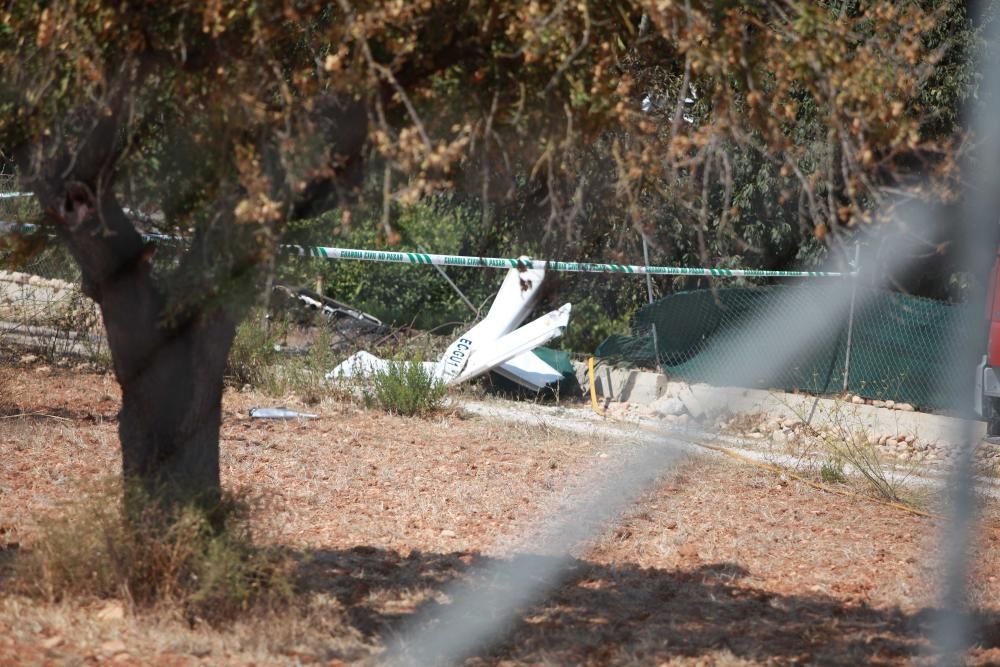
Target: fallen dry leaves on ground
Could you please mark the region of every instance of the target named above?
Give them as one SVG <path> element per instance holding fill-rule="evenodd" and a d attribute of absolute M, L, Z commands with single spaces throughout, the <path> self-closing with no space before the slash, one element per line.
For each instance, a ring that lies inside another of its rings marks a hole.
<path fill-rule="evenodd" d="M 228 488 L 247 490 L 261 500 L 256 519 L 262 539 L 288 547 L 302 559 L 303 607 L 276 617 L 249 618 L 227 628 L 190 627 L 168 612 L 131 615 L 109 601 L 40 602 L 0 592 L 0 664 L 289 664 L 370 662 L 401 622 L 416 610 L 443 603 L 441 588 L 497 558 L 544 558 L 521 539 L 550 511 L 587 495 L 580 482 L 604 467 L 613 476 L 619 443 L 538 426 L 521 426 L 452 412 L 430 419 L 406 419 L 331 401 L 307 408 L 321 417 L 313 421 L 267 422 L 246 417 L 251 406 L 297 403 L 250 393 L 226 392 L 222 436 L 223 479 Z M 704 458 L 685 461 L 607 530 L 577 552 L 566 580 L 539 604 L 523 611 L 503 642 L 469 659 L 470 665 L 757 664 L 763 663 L 906 664 L 923 660 L 941 569 L 935 550 L 939 527 L 929 520 L 862 500 L 833 495 L 728 461 Z M 0 371 L 4 403 L 0 421 L 0 545 L 30 549 L 39 516 L 74 498 L 85 482 L 119 472 L 116 432 L 117 386 L 109 376 L 22 365 Z M 977 575 L 972 594 L 981 628 L 971 659 L 982 664 L 1000 661 L 996 531 L 984 529 L 976 556 Z"/>

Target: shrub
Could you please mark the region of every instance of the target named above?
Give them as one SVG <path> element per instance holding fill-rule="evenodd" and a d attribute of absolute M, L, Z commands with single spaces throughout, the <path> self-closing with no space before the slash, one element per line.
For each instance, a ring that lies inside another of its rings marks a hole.
<path fill-rule="evenodd" d="M 550 344 L 560 349 L 586 353 L 591 353 L 608 337 L 614 334 L 623 334 L 627 335 L 631 333 L 630 321 L 638 308 L 615 318 L 608 314 L 608 309 L 597 301 L 584 298 L 583 300 L 573 302 L 572 319 L 563 336 Z"/>
<path fill-rule="evenodd" d="M 281 330 L 277 327 L 262 327 L 260 314 L 254 314 L 242 322 L 239 326 L 228 357 L 225 375 L 227 382 L 237 387 L 248 385 L 256 387 L 264 386 L 273 382 L 273 368 L 279 356 L 274 346 L 281 340 Z"/>
<path fill-rule="evenodd" d="M 864 435 L 841 428 L 838 433 L 833 434 L 826 438 L 826 448 L 838 459 L 851 464 L 861 475 L 863 479 L 875 496 L 891 502 L 902 502 L 900 495 L 905 477 L 895 474 L 880 458 L 876 447 L 869 443 Z"/>
<path fill-rule="evenodd" d="M 320 276 L 325 294 L 372 314 L 388 324 L 404 325 L 427 330 L 449 323 L 463 323 L 475 316 L 433 268 L 361 262 L 333 262 L 323 259 L 289 257 L 279 265 L 279 279 L 286 283 L 311 285 Z M 415 251 L 423 247 L 429 252 L 453 254 L 483 254 L 475 243 L 482 237 L 476 231 L 477 214 L 449 197 L 442 196 L 394 209 L 393 225 L 400 237 L 391 243 L 381 237 L 381 211 L 369 211 L 368 216 L 345 228 L 334 222 L 338 211 L 313 220 L 295 222 L 289 230 L 289 242 L 404 251 Z M 449 270 L 450 277 L 477 306 L 497 290 L 500 275 L 491 271 Z"/>
<path fill-rule="evenodd" d="M 441 380 L 426 372 L 419 359 L 406 361 L 390 361 L 385 369 L 374 373 L 369 386 L 364 390 L 364 399 L 367 406 L 377 405 L 388 412 L 407 416 L 427 414 L 439 410 L 443 405 L 448 388 Z"/>
<path fill-rule="evenodd" d="M 272 321 L 267 332 L 260 327 L 259 316 L 247 320 L 239 326 L 227 363 L 226 380 L 230 385 L 240 388 L 248 386 L 273 396 L 283 396 L 294 394 L 306 404 L 315 404 L 331 394 L 343 398 L 347 397 L 340 388 L 325 381 L 325 374 L 335 366 L 340 359 L 331 351 L 331 334 L 325 318 L 321 316 L 316 318 L 315 338 L 306 353 L 294 353 L 282 352 L 278 346 L 285 338 L 289 324 L 281 320 Z"/>
<path fill-rule="evenodd" d="M 110 369 L 112 364 L 99 312 L 93 302 L 74 286 L 59 301 L 38 304 L 45 312 L 47 319 L 40 321 L 41 325 L 34 337 L 35 346 L 44 359 L 54 362 L 58 362 L 72 356 L 79 356 L 100 369 Z M 27 324 L 36 324 L 29 320 Z"/>
<path fill-rule="evenodd" d="M 72 596 L 96 598 L 121 598 L 138 607 L 163 603 L 180 604 L 187 618 L 215 623 L 227 620 L 254 604 L 288 599 L 292 593 L 290 560 L 274 552 L 255 548 L 249 528 L 247 502 L 229 498 L 208 509 L 194 505 L 169 510 L 142 492 L 130 493 L 126 504 L 114 484 L 106 483 L 86 493 L 84 501 L 75 503 L 59 516 L 43 518 L 41 537 L 14 562 L 15 583 L 24 592 L 55 601 Z"/>
<path fill-rule="evenodd" d="M 832 458 L 823 462 L 820 468 L 820 474 L 822 481 L 832 484 L 841 484 L 846 482 L 846 477 L 844 471 L 844 464 L 842 460 L 836 458 Z"/>
<path fill-rule="evenodd" d="M 338 359 L 331 349 L 331 334 L 325 318 L 319 317 L 316 335 L 307 353 L 283 360 L 281 367 L 273 375 L 272 392 L 277 393 L 295 393 L 305 404 L 315 404 L 320 402 L 324 396 L 339 393 L 339 388 L 325 381 L 325 376 L 337 363 Z"/>

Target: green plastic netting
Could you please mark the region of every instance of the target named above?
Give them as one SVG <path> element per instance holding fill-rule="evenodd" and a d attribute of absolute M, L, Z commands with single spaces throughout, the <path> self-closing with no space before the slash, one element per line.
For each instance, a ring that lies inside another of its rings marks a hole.
<path fill-rule="evenodd" d="M 813 336 L 801 351 L 784 352 L 788 358 L 778 371 L 762 376 L 756 355 L 773 353 L 789 335 L 789 322 L 796 312 L 815 312 L 816 292 L 797 286 L 729 287 L 676 293 L 642 308 L 636 315 L 631 336 L 614 335 L 602 342 L 594 354 L 600 358 L 642 367 L 660 366 L 667 375 L 686 381 L 823 394 L 838 393 L 843 389 L 849 312 L 846 307 L 833 318 L 839 323 Z M 962 408 L 966 397 L 956 397 L 943 381 L 954 358 L 952 347 L 970 312 L 967 305 L 946 303 L 887 291 L 858 288 L 848 376 L 848 390 L 864 397 L 910 403 L 917 407 L 933 409 Z M 768 313 L 785 314 L 771 318 Z"/>

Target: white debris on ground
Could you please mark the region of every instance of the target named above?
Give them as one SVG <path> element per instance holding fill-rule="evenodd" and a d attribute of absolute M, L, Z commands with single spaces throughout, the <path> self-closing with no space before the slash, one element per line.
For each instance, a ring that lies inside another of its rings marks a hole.
<path fill-rule="evenodd" d="M 522 326 L 521 324 L 539 302 L 545 269 L 512 269 L 508 272 L 485 318 L 453 341 L 438 362 L 423 362 L 425 373 L 450 385 L 466 382 L 492 370 L 533 391 L 540 391 L 546 386 L 562 379 L 562 374 L 534 354 L 532 350 L 561 335 L 570 320 L 571 304 L 566 304 Z M 327 373 L 326 379 L 364 378 L 386 370 L 391 362 L 377 357 L 366 351 L 360 351 Z"/>
<path fill-rule="evenodd" d="M 366 351 L 359 351 L 340 364 L 327 374 L 327 379 L 339 379 L 364 378 L 387 370 L 391 362 L 376 356 Z M 427 375 L 434 375 L 437 363 L 433 362 L 423 362 L 422 365 Z"/>

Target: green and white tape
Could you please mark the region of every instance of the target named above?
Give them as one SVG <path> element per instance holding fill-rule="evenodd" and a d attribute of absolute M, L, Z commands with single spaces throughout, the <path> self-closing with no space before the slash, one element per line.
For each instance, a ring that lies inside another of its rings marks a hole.
<path fill-rule="evenodd" d="M 736 277 L 818 278 L 851 276 L 855 274 L 847 272 L 797 271 L 656 266 L 538 260 L 527 258 L 500 258 L 405 252 L 382 251 L 316 246 L 282 245 L 284 251 L 300 255 L 335 260 L 345 260 L 422 265 L 461 267 L 478 267 L 498 269 L 542 269 L 548 271 L 653 275 Z M 37 227 L 31 224 L 0 223 L 0 231 L 34 231 Z M 144 233 L 143 238 L 154 241 L 181 242 L 188 240 L 182 237 L 151 233 Z"/>
<path fill-rule="evenodd" d="M 766 270 L 714 268 L 694 268 L 659 266 L 650 266 L 604 263 L 590 263 L 538 260 L 526 258 L 498 258 L 406 252 L 379 251 L 315 246 L 310 247 L 296 246 L 285 246 L 286 250 L 296 252 L 300 255 L 327 259 L 458 267 L 480 267 L 500 269 L 541 269 L 551 271 L 600 273 L 668 275 L 731 277 L 794 277 L 801 278 L 824 277 L 845 277 L 853 274 L 840 272 Z"/>

